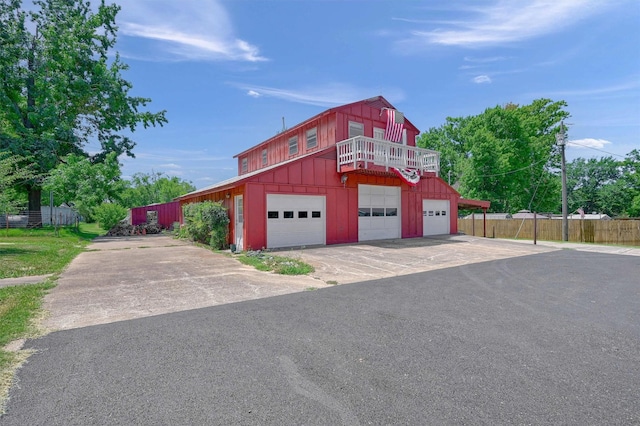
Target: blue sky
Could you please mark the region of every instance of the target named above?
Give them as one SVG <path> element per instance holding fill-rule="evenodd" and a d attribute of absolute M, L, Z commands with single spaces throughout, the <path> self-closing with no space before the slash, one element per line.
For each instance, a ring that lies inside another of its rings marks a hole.
<path fill-rule="evenodd" d="M 152 98 L 151 111 L 167 109 L 168 125 L 134 133 L 136 159 L 121 158 L 125 178 L 137 172 L 163 172 L 190 181 L 199 188 L 237 175 L 236 154 L 276 134 L 282 127 L 282 116 L 288 128 L 330 107 L 382 94 L 423 131 L 442 125 L 446 118 L 479 114 L 486 108 L 509 103 L 527 104 L 540 97 L 567 101 L 570 115 L 568 158 L 614 155 L 623 156 L 640 145 L 640 2 L 592 0 L 470 1 L 366 0 L 124 0 L 117 20 L 120 28 L 117 49 L 130 67 L 125 76 L 134 85 L 133 94 Z"/>

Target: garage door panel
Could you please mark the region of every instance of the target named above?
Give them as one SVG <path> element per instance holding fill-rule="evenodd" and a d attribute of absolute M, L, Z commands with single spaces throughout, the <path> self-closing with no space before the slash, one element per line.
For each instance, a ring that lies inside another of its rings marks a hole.
<path fill-rule="evenodd" d="M 434 235 L 450 234 L 450 200 L 429 200 L 425 199 L 423 202 L 423 236 Z"/>
<path fill-rule="evenodd" d="M 400 215 L 400 187 L 381 186 L 369 185 L 358 185 L 359 216 L 358 229 L 358 235 L 359 241 L 399 238 L 401 236 Z"/>
<path fill-rule="evenodd" d="M 289 195 L 279 194 L 267 194 L 267 246 L 271 248 L 326 244 L 326 196 Z"/>

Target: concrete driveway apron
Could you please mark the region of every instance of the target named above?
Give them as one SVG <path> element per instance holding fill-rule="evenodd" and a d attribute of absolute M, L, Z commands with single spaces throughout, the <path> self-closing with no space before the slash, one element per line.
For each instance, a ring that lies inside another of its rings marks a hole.
<path fill-rule="evenodd" d="M 285 276 L 257 271 L 252 267 L 243 265 L 228 255 L 218 253 L 163 235 L 97 238 L 84 253 L 80 254 L 61 275 L 56 286 L 45 298 L 45 309 L 49 312 L 42 325 L 49 331 L 82 327 L 291 293 L 338 284 L 344 284 L 410 274 L 460 265 L 554 250 L 554 248 L 508 243 L 492 240 L 460 236 L 445 236 L 438 238 L 423 238 L 282 250 L 276 253 L 302 259 L 315 267 L 317 271 L 308 276 Z"/>

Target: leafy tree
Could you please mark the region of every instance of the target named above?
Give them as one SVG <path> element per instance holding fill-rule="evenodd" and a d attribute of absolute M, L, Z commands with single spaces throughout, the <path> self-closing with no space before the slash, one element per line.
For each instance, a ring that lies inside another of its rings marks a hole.
<path fill-rule="evenodd" d="M 134 174 L 128 186 L 124 191 L 122 195 L 122 205 L 129 207 L 143 206 L 156 203 L 164 203 L 169 202 L 177 197 L 193 191 L 196 189 L 190 182 L 184 181 L 175 176 L 169 177 L 159 172 L 153 172 L 148 174 L 142 173 L 138 173 Z"/>
<path fill-rule="evenodd" d="M 117 204 L 111 203 L 104 203 L 94 208 L 93 213 L 95 219 L 102 228 L 106 230 L 109 230 L 115 226 L 127 216 L 128 209 Z"/>
<path fill-rule="evenodd" d="M 54 169 L 66 155 L 88 156 L 83 147 L 90 140 L 97 140 L 101 145 L 101 151 L 90 158 L 92 162 L 104 162 L 109 153 L 133 155 L 134 141 L 121 134 L 125 131 L 134 132 L 138 126 L 161 125 L 166 122 L 165 112 L 153 113 L 142 110 L 151 100 L 130 95 L 131 84 L 121 76 L 128 67 L 117 55 L 109 57 L 116 43 L 117 28 L 115 18 L 120 8 L 116 5 L 108 5 L 102 0 L 94 13 L 89 3 L 81 0 L 34 0 L 36 11 L 22 11 L 20 0 L 0 0 L 0 101 L 0 148 L 32 160 L 35 173 L 45 174 Z M 37 179 L 24 182 L 21 188 L 29 193 L 29 210 L 40 211 L 41 185 Z"/>
<path fill-rule="evenodd" d="M 623 178 L 626 183 L 629 194 L 632 199 L 625 212 L 630 216 L 635 217 L 640 217 L 640 150 L 636 149 L 627 154 L 623 164 Z"/>
<path fill-rule="evenodd" d="M 448 118 L 443 126 L 431 129 L 420 136 L 417 142 L 418 146 L 439 151 L 441 155 L 441 173 L 447 179 L 450 171 L 453 182 L 463 196 L 491 200 L 491 211 L 514 212 L 523 209 L 542 211 L 554 210 L 560 205 L 559 198 L 560 189 L 558 175 L 559 154 L 555 138 L 558 124 L 569 115 L 563 109 L 566 105 L 565 101 L 555 102 L 548 99 L 539 99 L 529 105 L 521 106 L 510 104 L 486 109 L 483 113 L 476 116 Z"/>
<path fill-rule="evenodd" d="M 630 216 L 640 216 L 640 151 L 634 149 L 622 162 L 611 157 L 593 158 L 588 159 L 578 158 L 567 165 L 567 185 L 569 210 L 574 211 L 579 208 L 583 208 L 585 212 L 594 212 L 603 213 L 613 216 L 625 215 Z"/>
<path fill-rule="evenodd" d="M 7 213 L 14 213 L 22 203 L 15 189 L 16 186 L 27 180 L 33 179 L 35 175 L 31 169 L 20 167 L 21 158 L 10 155 L 6 152 L 0 152 L 0 214 Z"/>
<path fill-rule="evenodd" d="M 106 202 L 117 202 L 124 185 L 120 177 L 121 173 L 116 153 L 109 153 L 102 163 L 93 163 L 87 158 L 72 154 L 66 156 L 61 164 L 51 171 L 45 183 L 44 188 L 54 192 L 54 200 L 55 204 L 66 203 L 75 207 L 85 220 L 92 220 L 95 208 Z"/>

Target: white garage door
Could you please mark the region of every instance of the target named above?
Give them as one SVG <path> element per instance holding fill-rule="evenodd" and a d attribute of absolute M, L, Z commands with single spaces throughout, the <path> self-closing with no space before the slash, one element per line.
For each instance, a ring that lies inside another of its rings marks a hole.
<path fill-rule="evenodd" d="M 400 204 L 401 194 L 400 187 L 365 185 L 360 184 L 358 187 L 358 235 L 359 241 L 400 238 L 401 236 L 401 223 Z"/>
<path fill-rule="evenodd" d="M 308 245 L 326 245 L 326 203 L 325 196 L 267 194 L 267 248 L 294 247 Z"/>
<path fill-rule="evenodd" d="M 423 202 L 423 236 L 433 235 L 450 234 L 450 200 L 425 200 Z"/>

